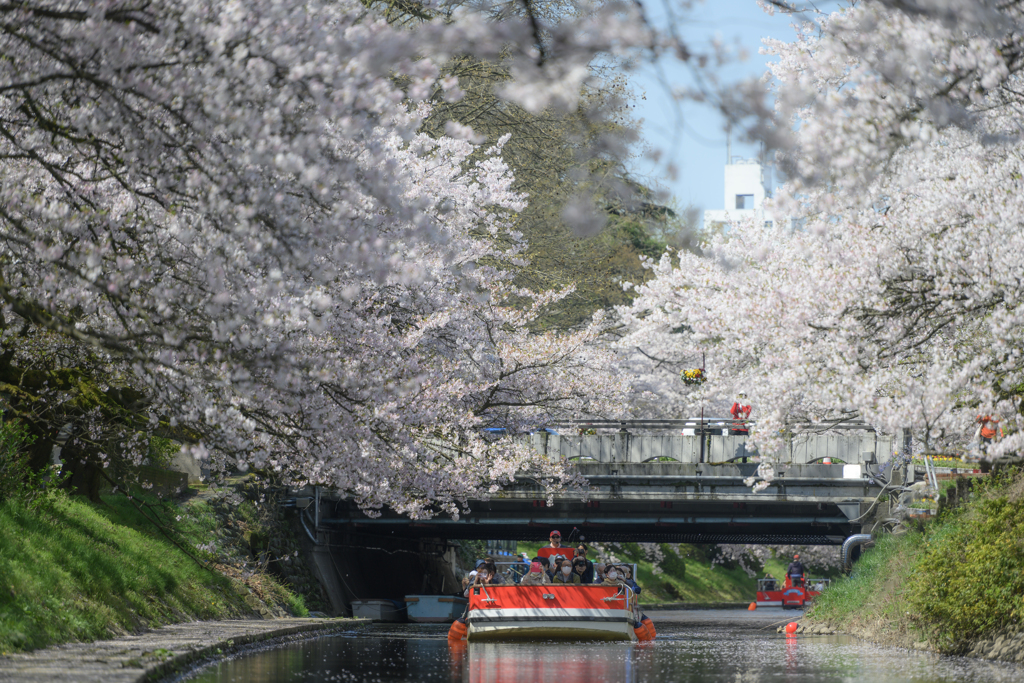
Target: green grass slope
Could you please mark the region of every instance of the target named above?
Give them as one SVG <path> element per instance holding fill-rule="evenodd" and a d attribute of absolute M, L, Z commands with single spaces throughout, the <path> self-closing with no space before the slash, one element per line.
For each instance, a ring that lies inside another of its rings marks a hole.
<path fill-rule="evenodd" d="M 11 499 L 0 504 L 0 652 L 35 649 L 59 642 L 91 640 L 183 620 L 236 617 L 252 613 L 228 577 L 203 567 L 162 536 L 123 497 L 108 497 L 103 506 L 59 495 L 32 509 Z M 199 516 L 192 516 L 178 528 L 180 537 L 197 542 L 209 532 Z"/>
<path fill-rule="evenodd" d="M 1019 472 L 978 483 L 966 506 L 946 511 L 922 531 L 884 537 L 856 563 L 852 576 L 838 581 L 818 599 L 808 615 L 814 621 L 839 625 L 845 630 L 878 642 L 907 646 L 925 639 L 942 652 L 963 653 L 974 642 L 1020 626 L 1024 619 L 1024 475 Z"/>

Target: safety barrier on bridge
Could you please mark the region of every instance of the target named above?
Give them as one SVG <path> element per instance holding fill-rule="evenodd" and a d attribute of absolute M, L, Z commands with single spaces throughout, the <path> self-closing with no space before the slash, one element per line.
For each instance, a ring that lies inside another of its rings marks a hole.
<path fill-rule="evenodd" d="M 515 438 L 527 439 L 537 452 L 546 456 L 604 463 L 642 463 L 654 461 L 674 461 L 687 464 L 740 462 L 758 455 L 744 430 L 754 427 L 752 421 L 740 425 L 728 418 L 710 418 L 702 420 L 629 421 L 581 422 L 558 425 L 551 429 Z M 802 426 L 805 430 L 791 436 L 782 450 L 772 454 L 780 463 L 811 464 L 828 460 L 850 464 L 873 464 L 887 461 L 898 447 L 897 437 L 879 434 L 865 424 L 834 425 Z M 580 432 L 606 430 L 618 427 L 618 432 L 601 434 Z M 652 431 L 673 432 L 656 434 L 642 433 Z"/>

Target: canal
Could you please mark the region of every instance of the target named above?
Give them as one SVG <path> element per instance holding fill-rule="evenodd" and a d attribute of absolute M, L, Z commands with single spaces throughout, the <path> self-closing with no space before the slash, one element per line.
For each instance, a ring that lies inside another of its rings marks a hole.
<path fill-rule="evenodd" d="M 798 681 L 810 683 L 893 683 L 911 681 L 923 683 L 1013 681 L 1024 680 L 1024 669 L 1014 665 L 873 646 L 845 636 L 787 636 L 746 624 L 725 622 L 697 623 L 692 618 L 673 621 L 658 619 L 658 640 L 647 644 L 607 643 L 489 643 L 449 646 L 446 627 L 419 625 L 375 625 L 370 628 L 247 653 L 214 664 L 183 679 L 199 683 L 293 683 L 319 681 L 363 683 L 394 683 L 416 681 L 439 681 L 449 683 L 698 683 L 749 683 L 775 681 Z"/>

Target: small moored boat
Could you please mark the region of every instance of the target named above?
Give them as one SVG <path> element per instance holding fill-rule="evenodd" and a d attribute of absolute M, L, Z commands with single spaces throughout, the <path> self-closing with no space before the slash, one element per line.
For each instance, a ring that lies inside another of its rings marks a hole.
<path fill-rule="evenodd" d="M 409 621 L 419 623 L 447 623 L 463 614 L 468 602 L 466 598 L 460 597 L 433 595 L 407 595 L 405 599 Z"/>

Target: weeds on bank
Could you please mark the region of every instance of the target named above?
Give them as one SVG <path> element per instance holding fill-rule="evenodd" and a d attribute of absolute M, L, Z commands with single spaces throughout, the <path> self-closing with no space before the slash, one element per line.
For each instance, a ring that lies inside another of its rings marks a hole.
<path fill-rule="evenodd" d="M 881 536 L 874 547 L 863 554 L 856 564 L 852 575 L 835 580 L 829 588 L 816 598 L 808 616 L 814 620 L 837 625 L 848 631 L 870 631 L 874 640 L 892 644 L 903 643 L 912 637 L 916 638 L 914 616 L 908 607 L 906 591 L 916 570 L 916 563 L 924 543 L 924 536 L 919 533 L 909 533 L 902 536 Z"/>
<path fill-rule="evenodd" d="M 946 511 L 921 532 L 879 537 L 876 547 L 862 555 L 851 576 L 836 582 L 818 598 L 808 616 L 813 620 L 842 625 L 848 631 L 866 630 L 875 641 L 904 645 L 924 639 L 943 652 L 963 652 L 974 642 L 1021 623 L 1024 612 L 1024 475 L 1017 471 L 977 482 L 971 500 L 963 507 Z"/>

